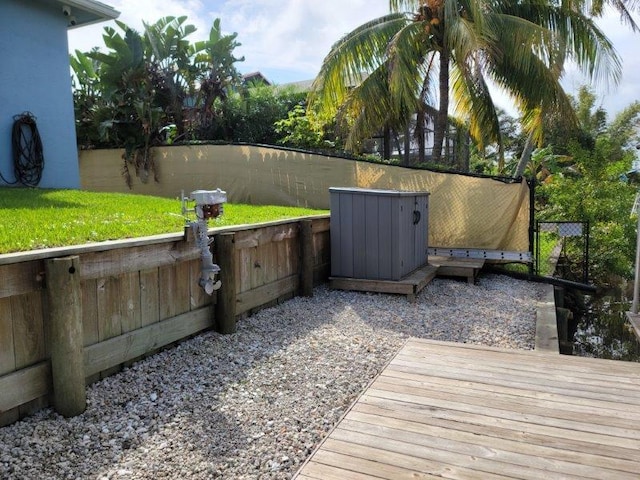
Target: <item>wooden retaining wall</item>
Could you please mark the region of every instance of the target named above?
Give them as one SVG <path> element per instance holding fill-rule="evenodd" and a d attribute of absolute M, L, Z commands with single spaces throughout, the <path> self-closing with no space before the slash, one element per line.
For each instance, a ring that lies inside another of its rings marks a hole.
<path fill-rule="evenodd" d="M 9 424 L 50 404 L 57 404 L 53 387 L 51 352 L 61 348 L 52 348 L 51 338 L 60 338 L 60 331 L 52 332 L 51 310 L 59 311 L 55 301 L 63 292 L 47 288 L 47 271 L 51 280 L 52 259 L 70 258 L 73 266 L 68 268 L 69 275 L 79 275 L 80 338 L 71 340 L 80 343 L 85 384 L 91 383 L 119 371 L 124 366 L 163 347 L 213 327 L 225 333 L 234 332 L 236 320 L 296 295 L 311 295 L 313 285 L 327 280 L 330 266 L 329 215 L 213 230 L 209 234 L 214 236 L 214 261 L 220 265 L 223 287 L 210 297 L 199 287 L 200 252 L 187 233 L 166 235 L 64 248 L 0 255 L 0 426 Z"/>

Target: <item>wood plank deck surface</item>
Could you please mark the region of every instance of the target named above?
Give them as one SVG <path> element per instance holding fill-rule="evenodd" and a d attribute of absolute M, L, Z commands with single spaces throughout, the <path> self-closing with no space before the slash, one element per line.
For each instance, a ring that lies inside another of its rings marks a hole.
<path fill-rule="evenodd" d="M 362 279 L 343 277 L 329 277 L 329 283 L 330 287 L 336 289 L 386 293 L 402 294 L 406 295 L 411 301 L 415 301 L 415 297 L 436 275 L 437 267 L 428 264 L 411 273 L 399 280 L 382 280 Z"/>
<path fill-rule="evenodd" d="M 368 388 L 295 476 L 297 480 L 368 479 L 424 479 L 437 478 L 460 479 L 640 479 L 640 363 L 635 363 L 492 348 L 481 346 L 411 339 Z"/>
<path fill-rule="evenodd" d="M 438 268 L 437 273 L 438 276 L 466 277 L 468 283 L 472 284 L 475 283 L 475 279 L 485 263 L 484 259 L 467 258 L 436 256 L 429 256 L 429 264 Z"/>

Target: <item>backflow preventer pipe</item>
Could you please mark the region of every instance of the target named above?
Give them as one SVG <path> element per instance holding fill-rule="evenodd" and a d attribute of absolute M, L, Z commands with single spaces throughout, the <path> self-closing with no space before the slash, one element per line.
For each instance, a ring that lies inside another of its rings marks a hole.
<path fill-rule="evenodd" d="M 205 291 L 209 295 L 221 287 L 221 281 L 216 279 L 221 267 L 213 263 L 213 257 L 210 248 L 211 241 L 208 236 L 208 219 L 212 218 L 216 218 L 223 213 L 223 203 L 227 201 L 226 192 L 218 189 L 213 191 L 199 190 L 191 192 L 189 198 L 183 197 L 183 213 L 186 214 L 187 210 L 184 205 L 184 201 L 189 200 L 194 201 L 196 205 L 194 209 L 197 221 L 190 221 L 189 225 L 193 230 L 197 245 L 201 252 L 201 271 L 199 284 Z"/>

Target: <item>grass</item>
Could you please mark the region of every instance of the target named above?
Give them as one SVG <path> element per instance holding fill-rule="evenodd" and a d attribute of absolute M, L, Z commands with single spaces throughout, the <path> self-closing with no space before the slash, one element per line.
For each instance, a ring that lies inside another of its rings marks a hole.
<path fill-rule="evenodd" d="M 539 251 L 540 255 L 539 262 L 539 274 L 543 276 L 549 276 L 552 272 L 550 271 L 551 267 L 549 260 L 552 252 L 558 241 L 558 238 L 556 234 L 548 232 L 540 232 L 538 237 L 539 241 Z"/>
<path fill-rule="evenodd" d="M 54 190 L 19 188 L 0 188 L 0 254 L 45 248 L 76 245 L 87 243 L 138 237 L 167 233 L 182 232 L 186 220 L 181 214 L 181 200 L 128 194 L 87 192 L 75 190 Z M 224 204 L 224 216 L 209 222 L 210 227 L 248 224 L 322 213 L 329 211 L 293 207 L 244 205 L 240 204 Z"/>

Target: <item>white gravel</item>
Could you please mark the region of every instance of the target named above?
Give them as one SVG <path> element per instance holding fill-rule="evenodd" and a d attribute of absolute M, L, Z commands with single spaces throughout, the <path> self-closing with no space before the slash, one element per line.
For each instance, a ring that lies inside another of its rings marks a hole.
<path fill-rule="evenodd" d="M 89 387 L 86 413 L 66 420 L 48 408 L 15 424 L 0 429 L 0 479 L 212 479 L 289 479 L 361 392 L 410 336 L 532 350 L 535 336 L 535 309 L 543 291 L 540 285 L 493 275 L 481 277 L 475 286 L 454 280 L 436 279 L 423 290 L 412 305 L 404 296 L 336 291 L 316 287 L 313 298 L 296 298 L 240 322 L 237 333 L 226 337 L 210 331 L 138 363 Z"/>

